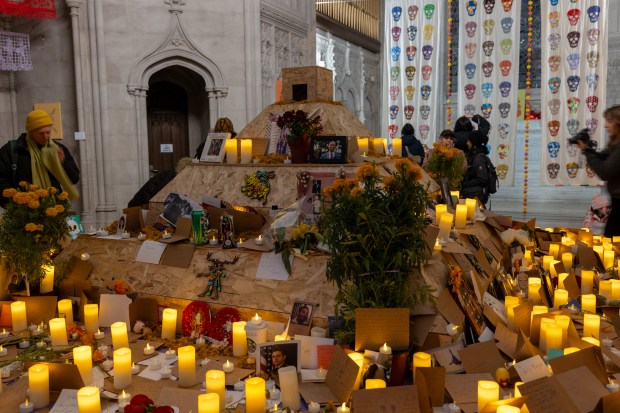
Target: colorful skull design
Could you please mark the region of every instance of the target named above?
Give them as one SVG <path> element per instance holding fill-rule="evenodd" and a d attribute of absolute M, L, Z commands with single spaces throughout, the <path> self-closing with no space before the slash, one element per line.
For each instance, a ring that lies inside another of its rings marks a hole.
<path fill-rule="evenodd" d="M 486 99 L 490 99 L 493 89 L 493 83 L 489 82 L 486 82 L 481 85 L 481 90 L 484 98 Z"/>
<path fill-rule="evenodd" d="M 560 128 L 560 122 L 556 120 L 553 120 L 548 122 L 548 130 L 551 136 L 553 137 L 557 136 Z"/>
<path fill-rule="evenodd" d="M 586 164 L 586 173 L 588 177 L 589 178 L 593 178 L 595 177 L 595 173 L 594 170 L 592 170 L 590 166 Z"/>
<path fill-rule="evenodd" d="M 551 7 L 552 6 L 557 6 L 559 0 L 550 0 Z"/>
<path fill-rule="evenodd" d="M 431 20 L 433 16 L 435 9 L 435 5 L 433 4 L 426 4 L 424 7 L 424 13 L 425 17 L 427 20 Z"/>
<path fill-rule="evenodd" d="M 587 34 L 588 40 L 591 46 L 592 45 L 593 46 L 597 44 L 599 37 L 600 33 L 599 29 L 592 28 L 594 29 L 588 29 Z"/>
<path fill-rule="evenodd" d="M 413 21 L 417 15 L 419 8 L 418 10 L 418 6 L 412 5 L 413 6 L 409 6 L 407 10 L 410 22 L 411 21 Z"/>
<path fill-rule="evenodd" d="M 560 145 L 559 142 L 555 141 L 551 141 L 553 142 L 549 142 L 547 146 L 548 151 L 551 158 L 557 158 L 560 149 Z"/>
<path fill-rule="evenodd" d="M 590 68 L 595 68 L 598 66 L 599 56 L 599 52 L 595 51 L 591 51 L 587 53 L 586 57 Z"/>
<path fill-rule="evenodd" d="M 411 120 L 415 110 L 414 106 L 410 105 L 406 105 L 404 108 L 404 111 L 405 117 L 407 120 Z"/>
<path fill-rule="evenodd" d="M 483 27 L 485 35 L 489 36 L 492 35 L 494 29 L 495 23 L 495 21 L 491 19 L 488 19 L 483 21 Z"/>
<path fill-rule="evenodd" d="M 399 106 L 397 105 L 391 105 L 389 108 L 389 115 L 391 120 L 397 119 L 395 118 L 397 117 L 399 110 Z"/>
<path fill-rule="evenodd" d="M 576 157 L 578 153 L 578 146 L 574 144 L 568 144 L 566 150 L 567 148 L 568 155 L 572 158 Z"/>
<path fill-rule="evenodd" d="M 570 25 L 573 26 L 577 25 L 579 21 L 581 12 L 579 9 L 572 9 L 567 12 L 567 17 Z"/>
<path fill-rule="evenodd" d="M 557 28 L 559 25 L 560 16 L 559 12 L 555 11 L 553 11 L 548 14 L 548 17 L 551 28 Z"/>
<path fill-rule="evenodd" d="M 577 70 L 579 66 L 580 60 L 580 54 L 578 53 L 572 53 L 567 56 L 567 62 L 569 66 L 570 70 Z"/>
<path fill-rule="evenodd" d="M 421 107 L 420 105 L 420 114 L 423 120 L 427 120 L 429 117 L 431 109 L 430 106 L 426 105 L 422 105 Z"/>
<path fill-rule="evenodd" d="M 433 25 L 426 25 L 423 27 L 424 39 L 425 40 L 431 40 L 433 35 L 434 27 Z"/>
<path fill-rule="evenodd" d="M 511 9 L 513 4 L 513 0 L 502 0 L 502 4 L 505 12 L 510 12 Z"/>
<path fill-rule="evenodd" d="M 509 38 L 501 40 L 500 45 L 502 52 L 505 55 L 507 55 L 511 53 L 511 48 L 513 44 L 513 43 L 512 39 L 507 39 Z"/>
<path fill-rule="evenodd" d="M 401 34 L 401 28 L 397 26 L 396 26 L 392 28 L 391 32 L 393 41 L 398 42 Z"/>
<path fill-rule="evenodd" d="M 577 176 L 579 169 L 580 168 L 578 163 L 574 162 L 568 162 L 566 165 L 567 175 L 568 173 L 569 178 L 573 179 Z"/>
<path fill-rule="evenodd" d="M 390 77 L 392 81 L 397 81 L 399 77 L 400 73 L 400 67 L 398 66 L 394 66 L 390 68 Z"/>
<path fill-rule="evenodd" d="M 464 111 L 465 115 L 469 116 L 473 116 L 475 114 L 476 110 L 476 109 L 475 105 L 471 104 L 468 104 L 464 106 Z"/>
<path fill-rule="evenodd" d="M 402 49 L 398 46 L 395 46 L 391 48 L 391 57 L 394 62 L 398 61 L 400 56 L 401 50 Z"/>
<path fill-rule="evenodd" d="M 509 97 L 511 89 L 511 82 L 505 81 L 504 81 L 499 84 L 499 86 L 500 92 L 502 97 L 507 98 L 505 97 Z"/>
<path fill-rule="evenodd" d="M 507 118 L 510 112 L 511 106 L 511 104 L 506 102 L 501 102 L 498 107 L 499 109 L 501 118 Z"/>
<path fill-rule="evenodd" d="M 470 38 L 474 37 L 477 29 L 477 23 L 472 21 L 465 23 L 465 29 L 467 34 Z"/>
<path fill-rule="evenodd" d="M 559 77 L 553 77 L 548 80 L 548 85 L 550 90 L 552 94 L 557 94 L 559 91 L 561 84 L 561 78 Z"/>
<path fill-rule="evenodd" d="M 498 127 L 499 135 L 501 139 L 506 139 L 509 137 L 510 131 L 510 125 L 506 123 L 502 123 L 498 125 Z"/>
<path fill-rule="evenodd" d="M 405 71 L 406 77 L 408 81 L 413 81 L 415 76 L 416 71 L 416 67 L 412 66 L 407 66 L 405 69 Z"/>
<path fill-rule="evenodd" d="M 469 59 L 473 59 L 475 55 L 476 47 L 477 49 L 477 44 L 475 43 L 470 42 L 470 43 L 465 44 L 465 50 L 466 54 Z"/>
<path fill-rule="evenodd" d="M 580 124 L 579 120 L 575 119 L 569 119 L 566 124 L 568 132 L 571 135 L 575 135 L 579 130 Z"/>
<path fill-rule="evenodd" d="M 567 86 L 570 92 L 576 92 L 579 86 L 580 82 L 580 76 L 574 75 L 572 75 L 567 78 Z"/>
<path fill-rule="evenodd" d="M 409 61 L 413 61 L 417 52 L 417 48 L 414 46 L 409 46 L 406 48 L 406 52 L 407 58 Z"/>
<path fill-rule="evenodd" d="M 559 112 L 561 103 L 559 99 L 552 99 L 548 101 L 548 107 L 550 111 L 553 115 L 557 115 Z"/>
<path fill-rule="evenodd" d="M 550 47 L 551 50 L 557 50 L 559 47 L 561 36 L 559 33 L 553 33 L 548 36 L 548 40 Z"/>
<path fill-rule="evenodd" d="M 502 143 L 497 146 L 497 151 L 499 158 L 503 160 L 508 158 L 509 151 L 510 147 L 508 144 Z"/>
<path fill-rule="evenodd" d="M 491 15 L 495 6 L 495 0 L 484 0 L 483 5 L 486 13 Z"/>
<path fill-rule="evenodd" d="M 499 179 L 503 180 L 506 179 L 508 172 L 509 168 L 508 165 L 504 164 L 499 164 L 496 169 Z"/>
<path fill-rule="evenodd" d="M 579 44 L 581 34 L 577 31 L 572 31 L 567 34 L 567 39 L 571 48 L 576 48 Z"/>
<path fill-rule="evenodd" d="M 556 55 L 555 55 L 548 57 L 548 61 L 549 67 L 552 72 L 556 72 L 559 68 L 559 67 L 561 60 L 560 56 Z"/>
<path fill-rule="evenodd" d="M 425 124 L 421 125 L 420 125 L 419 129 L 420 135 L 422 140 L 426 140 L 428 137 L 430 130 L 430 126 Z"/>
<path fill-rule="evenodd" d="M 400 88 L 401 87 L 393 85 L 395 86 L 390 86 L 390 96 L 392 100 L 396 100 L 398 97 L 400 92 Z"/>
<path fill-rule="evenodd" d="M 576 97 L 572 97 L 568 99 L 567 100 L 567 106 L 570 114 L 576 114 L 578 111 L 580 103 L 580 99 Z"/>
<path fill-rule="evenodd" d="M 586 80 L 588 85 L 588 89 L 592 91 L 596 90 L 598 86 L 599 76 L 598 74 L 589 74 L 586 76 Z"/>
<path fill-rule="evenodd" d="M 394 21 L 397 22 L 399 21 L 402 13 L 402 7 L 398 6 L 394 7 L 393 7 L 391 11 Z"/>
<path fill-rule="evenodd" d="M 597 109 L 599 102 L 599 98 L 596 96 L 590 96 L 586 98 L 586 102 L 588 109 L 591 113 L 594 113 Z"/>
<path fill-rule="evenodd" d="M 491 115 L 493 109 L 493 105 L 490 103 L 483 103 L 481 106 L 481 110 L 484 117 L 488 119 Z"/>
<path fill-rule="evenodd" d="M 493 71 L 494 65 L 492 62 L 484 62 L 482 65 L 482 67 L 483 73 L 485 77 L 491 77 Z"/>
<path fill-rule="evenodd" d="M 414 41 L 416 37 L 417 33 L 417 26 L 413 25 L 411 25 L 407 27 L 407 32 L 408 38 L 410 41 Z"/>
<path fill-rule="evenodd" d="M 392 124 L 388 126 L 389 135 L 391 138 L 395 138 L 398 131 L 398 125 Z"/>
<path fill-rule="evenodd" d="M 504 76 L 509 76 L 512 65 L 512 62 L 508 60 L 504 60 L 499 63 L 501 74 Z"/>
<path fill-rule="evenodd" d="M 600 12 L 600 6 L 594 5 L 587 9 L 588 16 L 591 23 L 595 23 L 598 21 Z"/>
<path fill-rule="evenodd" d="M 474 0 L 470 0 L 466 2 L 466 10 L 469 16 L 474 16 L 476 12 L 477 8 L 477 1 Z"/>
<path fill-rule="evenodd" d="M 422 76 L 424 80 L 429 80 L 431 76 L 432 72 L 432 67 L 428 65 L 424 65 L 422 68 Z"/>
<path fill-rule="evenodd" d="M 560 170 L 560 166 L 559 164 L 554 162 L 547 165 L 547 172 L 550 179 L 556 179 Z"/>
<path fill-rule="evenodd" d="M 511 31 L 512 26 L 514 22 L 513 18 L 509 17 L 505 17 L 504 19 L 503 17 L 500 23 L 501 23 L 502 31 L 507 34 L 508 33 Z"/>
<path fill-rule="evenodd" d="M 464 87 L 464 91 L 467 99 L 473 99 L 475 94 L 476 88 L 477 87 L 473 84 L 466 84 Z"/>
<path fill-rule="evenodd" d="M 420 87 L 420 91 L 422 99 L 424 100 L 428 100 L 431 94 L 432 89 L 431 86 L 427 85 L 424 85 Z"/>
<path fill-rule="evenodd" d="M 597 128 L 599 123 L 597 119 L 590 118 L 586 120 L 586 126 L 590 131 L 592 134 L 596 133 Z"/>
<path fill-rule="evenodd" d="M 485 41 L 484 40 L 482 47 L 483 47 L 483 51 L 485 55 L 485 56 L 489 57 L 492 55 L 495 43 L 493 41 L 489 40 Z"/>
<path fill-rule="evenodd" d="M 405 95 L 407 100 L 412 100 L 415 92 L 415 88 L 413 86 L 409 85 L 405 87 Z"/>
<path fill-rule="evenodd" d="M 433 46 L 429 45 L 425 45 L 422 47 L 422 51 L 424 59 L 425 60 L 430 60 L 432 56 L 433 50 Z"/>

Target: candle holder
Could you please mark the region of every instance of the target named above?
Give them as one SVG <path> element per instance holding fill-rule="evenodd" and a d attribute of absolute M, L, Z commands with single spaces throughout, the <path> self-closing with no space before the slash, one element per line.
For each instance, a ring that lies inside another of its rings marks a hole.
<path fill-rule="evenodd" d="M 105 333 L 99 330 L 95 333 L 94 332 L 94 337 L 95 339 L 100 340 L 104 338 L 105 337 Z"/>
<path fill-rule="evenodd" d="M 234 371 L 234 363 L 233 363 L 228 360 L 223 364 L 222 370 L 226 373 L 230 373 Z"/>
<path fill-rule="evenodd" d="M 11 334 L 11 332 L 4 329 L 2 329 L 2 331 L 0 333 L 0 339 L 3 339 L 9 337 Z"/>
<path fill-rule="evenodd" d="M 146 234 L 140 232 L 138 236 L 137 237 L 138 240 L 142 241 L 146 239 Z"/>

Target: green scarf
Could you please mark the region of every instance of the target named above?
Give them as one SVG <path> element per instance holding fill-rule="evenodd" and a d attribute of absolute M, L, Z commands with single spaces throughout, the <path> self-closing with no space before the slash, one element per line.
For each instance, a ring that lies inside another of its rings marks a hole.
<path fill-rule="evenodd" d="M 75 200 L 79 197 L 79 193 L 70 180 L 65 171 L 58 157 L 58 145 L 50 139 L 47 145 L 40 148 L 28 133 L 26 139 L 31 157 L 31 166 L 33 183 L 41 188 L 47 188 L 52 187 L 49 172 L 58 180 L 63 190 L 67 192 L 71 200 Z"/>

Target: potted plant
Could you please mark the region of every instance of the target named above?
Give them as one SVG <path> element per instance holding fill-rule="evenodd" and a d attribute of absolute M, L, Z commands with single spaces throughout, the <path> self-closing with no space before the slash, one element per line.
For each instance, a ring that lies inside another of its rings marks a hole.
<path fill-rule="evenodd" d="M 366 164 L 359 168 L 354 179 L 336 179 L 333 185 L 324 189 L 324 204 L 318 227 L 330 251 L 330 257 L 327 266 L 327 279 L 336 283 L 339 290 L 336 299 L 336 314 L 344 317 L 344 328 L 336 336 L 341 343 L 353 342 L 355 327 L 355 308 L 392 308 L 407 307 L 431 298 L 431 290 L 428 286 L 410 287 L 411 274 L 422 262 L 427 247 L 425 239 L 427 191 L 419 181 L 422 177 L 422 170 L 408 159 L 402 158 L 395 162 L 395 170 L 385 177 L 381 176 L 375 165 Z"/>
<path fill-rule="evenodd" d="M 287 140 L 290 150 L 292 163 L 307 163 L 310 149 L 310 144 L 311 138 L 319 134 L 323 128 L 320 116 L 310 118 L 308 113 L 302 110 L 289 110 L 280 115 L 276 122 L 277 126 L 283 130 L 287 135 Z"/>

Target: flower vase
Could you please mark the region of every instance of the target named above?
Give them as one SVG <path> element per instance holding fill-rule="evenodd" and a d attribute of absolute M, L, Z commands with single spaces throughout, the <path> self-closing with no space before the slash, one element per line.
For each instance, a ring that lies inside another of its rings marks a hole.
<path fill-rule="evenodd" d="M 310 150 L 310 142 L 311 138 L 306 134 L 299 136 L 288 135 L 287 142 L 290 150 L 292 163 L 297 164 L 308 163 L 308 161 Z"/>

